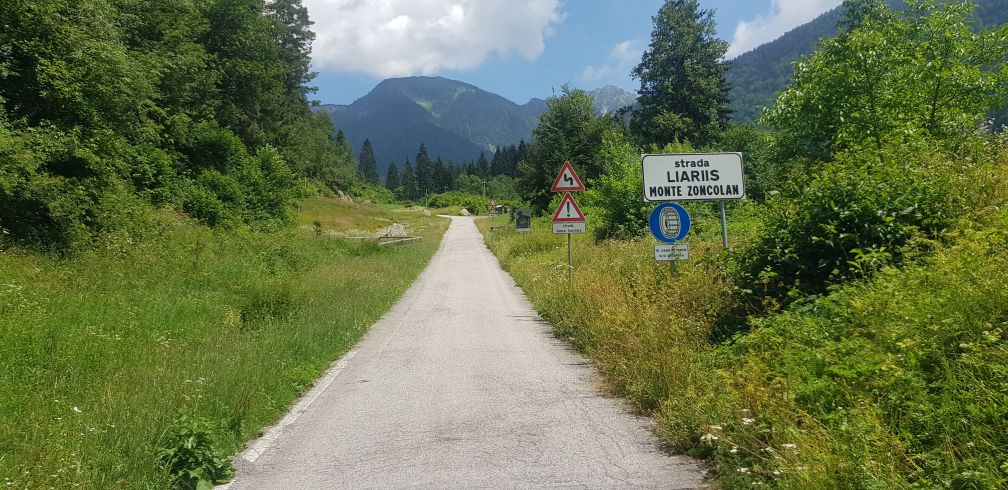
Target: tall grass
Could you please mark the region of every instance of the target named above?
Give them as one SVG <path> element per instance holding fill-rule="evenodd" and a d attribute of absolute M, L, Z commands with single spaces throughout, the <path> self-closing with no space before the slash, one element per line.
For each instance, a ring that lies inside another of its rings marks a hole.
<path fill-rule="evenodd" d="M 691 259 L 672 274 L 667 265 L 653 263 L 651 239 L 596 243 L 586 236 L 574 237 L 574 280 L 566 282 L 566 238 L 550 234 L 548 221 L 536 221 L 532 235 L 487 230 L 485 219 L 480 225 L 488 244 L 558 334 L 591 357 L 613 386 L 640 410 L 656 418 L 661 436 L 678 450 L 710 460 L 717 481 L 727 488 L 770 486 L 785 488 L 905 488 L 912 487 L 995 488 L 1008 485 L 1006 422 L 1008 418 L 1008 295 L 1008 262 L 1003 251 L 1008 243 L 1008 217 L 1003 213 L 982 231 L 962 231 L 959 239 L 930 258 L 902 269 L 889 268 L 875 278 L 835 289 L 825 298 L 797 303 L 782 313 L 753 321 L 750 330 L 724 342 L 711 341 L 716 322 L 733 306 L 734 262 L 720 250 L 719 226 L 709 207 L 693 206 L 698 228 L 689 239 Z M 758 208 L 742 202 L 729 211 L 733 248 L 745 249 L 764 223 Z"/>
<path fill-rule="evenodd" d="M 402 246 L 381 248 L 371 243 L 349 243 L 301 229 L 272 234 L 215 232 L 176 216 L 165 216 L 151 238 L 138 243 L 113 243 L 66 259 L 10 250 L 0 254 L 0 474 L 5 485 L 17 488 L 162 488 L 170 485 L 167 474 L 158 464 L 157 455 L 176 419 L 182 416 L 207 421 L 220 434 L 220 450 L 234 452 L 278 418 L 333 360 L 339 357 L 396 301 L 430 259 L 447 224 L 436 218 L 363 208 L 330 200 L 312 200 L 299 221 L 325 220 L 327 227 L 367 227 L 393 220 L 408 222 L 425 240 Z"/>

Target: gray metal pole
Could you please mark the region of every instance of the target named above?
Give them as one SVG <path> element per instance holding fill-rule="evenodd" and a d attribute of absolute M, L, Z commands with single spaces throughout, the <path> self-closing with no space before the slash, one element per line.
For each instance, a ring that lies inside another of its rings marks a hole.
<path fill-rule="evenodd" d="M 572 264 L 572 238 L 571 234 L 568 234 L 568 268 L 569 276 L 568 278 L 570 283 L 572 280 L 573 267 Z"/>
<path fill-rule="evenodd" d="M 720 209 L 722 230 L 722 237 L 723 247 L 725 251 L 730 251 L 728 240 L 727 222 L 726 215 L 726 211 L 725 200 L 719 201 L 720 205 Z"/>

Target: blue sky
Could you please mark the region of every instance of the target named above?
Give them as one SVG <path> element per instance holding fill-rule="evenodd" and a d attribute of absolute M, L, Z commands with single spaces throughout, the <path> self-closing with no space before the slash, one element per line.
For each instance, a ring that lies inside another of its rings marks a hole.
<path fill-rule="evenodd" d="M 522 104 L 532 97 L 546 98 L 565 83 L 590 90 L 610 83 L 634 92 L 639 85 L 628 76 L 650 39 L 651 17 L 664 2 L 655 0 L 305 0 L 318 36 L 313 51 L 314 69 L 320 73 L 314 84 L 320 88 L 315 98 L 324 103 L 347 104 L 364 95 L 382 79 L 396 76 L 437 75 L 467 82 Z M 719 36 L 732 43 L 729 58 L 770 40 L 839 4 L 841 0 L 700 0 L 702 8 L 715 10 Z"/>

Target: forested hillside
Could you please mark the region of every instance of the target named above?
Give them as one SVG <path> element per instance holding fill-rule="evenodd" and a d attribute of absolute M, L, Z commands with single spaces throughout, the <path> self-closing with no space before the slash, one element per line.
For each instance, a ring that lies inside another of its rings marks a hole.
<path fill-rule="evenodd" d="M 233 0 L 158 2 L 123 0 L 35 0 L 7 2 L 0 11 L 0 168 L 0 226 L 2 241 L 58 248 L 87 242 L 94 234 L 137 230 L 150 206 L 171 206 L 212 225 L 275 227 L 287 222 L 298 176 L 313 176 L 335 185 L 350 185 L 355 171 L 348 146 L 335 144 L 329 118 L 311 113 L 307 101 L 312 34 L 306 9 L 297 0 Z"/>
<path fill-rule="evenodd" d="M 539 117 L 546 109 L 545 100 L 535 98 L 521 105 L 469 84 L 440 77 L 409 77 L 382 81 L 373 90 L 350 105 L 321 105 L 315 109 L 330 115 L 335 126 L 346 133 L 348 140 L 354 148 L 360 148 L 367 139 L 374 145 L 380 175 L 384 175 L 390 161 L 401 165 L 408 158 L 414 158 L 419 144 L 424 143 L 430 152 L 458 165 L 476 160 L 479 154 L 495 152 L 497 148 L 529 139 Z M 607 86 L 590 91 L 597 114 L 612 112 L 634 103 L 636 96 L 614 86 Z"/>
<path fill-rule="evenodd" d="M 498 95 L 487 92 L 469 84 L 439 77 L 410 77 L 384 80 L 366 95 L 348 106 L 324 105 L 318 109 L 330 115 L 335 126 L 344 131 L 354 148 L 360 148 L 366 138 L 374 145 L 380 174 L 384 175 L 386 167 L 393 161 L 401 163 L 415 155 L 420 143 L 424 143 L 432 155 L 439 155 L 448 161 L 460 163 L 474 161 L 481 152 L 491 153 L 498 146 L 515 144 L 529 136 L 541 109 L 541 102 L 533 101 L 523 107 Z"/>
<path fill-rule="evenodd" d="M 727 76 L 731 89 L 733 120 L 740 122 L 752 122 L 761 114 L 760 108 L 769 106 L 791 79 L 794 63 L 813 52 L 821 38 L 835 36 L 844 11 L 842 6 L 827 12 L 808 23 L 791 30 L 775 40 L 760 46 L 731 60 L 731 68 Z M 1008 22 L 1008 0 L 976 0 L 975 28 L 997 26 Z M 888 4 L 897 8 L 905 8 L 903 0 L 887 0 Z M 1008 111 L 998 111 L 1003 121 L 1008 122 Z"/>

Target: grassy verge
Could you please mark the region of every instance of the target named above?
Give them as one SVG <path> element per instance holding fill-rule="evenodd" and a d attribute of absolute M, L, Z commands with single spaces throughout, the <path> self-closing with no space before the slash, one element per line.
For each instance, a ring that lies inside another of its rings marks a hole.
<path fill-rule="evenodd" d="M 303 202 L 299 229 L 273 234 L 215 232 L 172 215 L 164 218 L 148 240 L 138 243 L 116 243 L 63 260 L 14 250 L 0 254 L 0 439 L 0 479 L 14 488 L 112 488 L 169 486 L 168 475 L 158 464 L 158 452 L 178 432 L 179 420 L 198 421 L 213 437 L 214 450 L 230 455 L 276 420 L 334 359 L 339 357 L 397 300 L 430 259 L 448 223 L 410 213 L 356 207 L 338 201 L 317 199 Z M 374 229 L 394 221 L 408 223 L 424 240 L 400 246 L 380 247 L 373 243 L 348 243 L 325 235 L 317 237 L 309 225 L 320 220 L 326 230 Z"/>
<path fill-rule="evenodd" d="M 752 330 L 721 344 L 709 340 L 716 321 L 732 308 L 732 262 L 721 252 L 717 221 L 708 208 L 694 207 L 698 228 L 689 240 L 692 261 L 680 265 L 677 277 L 651 259 L 652 240 L 595 243 L 587 236 L 574 237 L 574 282 L 567 285 L 565 237 L 550 234 L 548 221 L 536 221 L 533 234 L 519 235 L 510 230 L 487 232 L 487 220 L 479 220 L 489 245 L 557 333 L 594 359 L 609 380 L 641 411 L 656 418 L 661 435 L 678 449 L 709 460 L 721 485 L 736 488 L 767 485 L 784 488 L 907 488 L 911 487 L 996 488 L 1008 484 L 1008 438 L 1004 423 L 1008 418 L 1008 295 L 1008 264 L 1002 251 L 1008 243 L 1008 219 L 989 230 L 964 232 L 960 240 L 922 264 L 885 271 L 873 280 L 838 289 L 818 300 L 797 304 L 782 313 L 755 321 Z M 743 204 L 730 211 L 733 247 L 744 248 L 762 223 L 758 211 Z"/>

